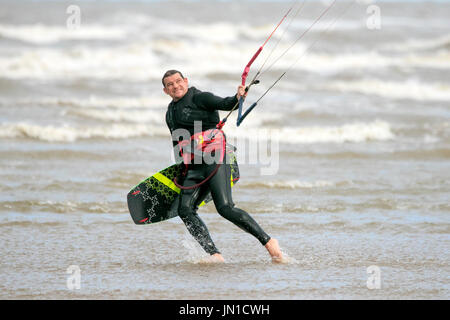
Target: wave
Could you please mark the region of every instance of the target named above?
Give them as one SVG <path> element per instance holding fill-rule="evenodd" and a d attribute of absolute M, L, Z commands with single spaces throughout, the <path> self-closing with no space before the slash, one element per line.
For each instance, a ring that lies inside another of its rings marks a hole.
<path fill-rule="evenodd" d="M 87 225 L 103 223 L 114 224 L 133 224 L 125 201 L 82 202 L 74 201 L 54 201 L 48 200 L 44 201 L 34 200 L 20 200 L 18 201 L 6 201 L 0 202 L 0 212 L 4 212 L 8 214 L 0 215 L 0 227 L 37 227 L 35 226 L 56 227 L 66 225 Z"/>
<path fill-rule="evenodd" d="M 375 153 L 355 152 L 349 151 L 325 153 L 304 152 L 301 150 L 292 150 L 280 151 L 286 156 L 300 156 L 305 158 L 338 160 L 347 159 L 371 159 L 398 160 L 421 160 L 444 159 L 450 159 L 450 149 L 444 148 L 437 148 L 435 149 L 423 149 L 403 151 L 394 151 L 379 153 Z"/>
<path fill-rule="evenodd" d="M 268 129 L 254 129 L 250 128 L 246 130 L 246 135 L 251 140 L 257 140 L 278 139 L 281 143 L 290 144 L 304 144 L 327 143 L 343 143 L 347 142 L 358 143 L 370 141 L 383 141 L 395 139 L 395 136 L 392 132 L 389 123 L 379 120 L 368 123 L 357 123 L 345 124 L 341 126 L 324 126 L 302 127 L 292 127 Z M 237 138 L 233 132 L 227 134 L 231 137 Z"/>
<path fill-rule="evenodd" d="M 228 75 L 238 76 L 242 71 L 242 65 L 247 62 L 242 57 L 251 57 L 254 53 L 255 43 L 248 43 L 239 46 L 240 50 L 236 50 L 233 44 L 227 45 L 204 41 L 160 39 L 141 40 L 114 47 L 89 47 L 85 45 L 79 45 L 72 47 L 50 48 L 34 48 L 22 49 L 14 55 L 0 56 L 0 73 L 2 77 L 14 79 L 47 79 L 51 80 L 60 79 L 109 79 L 119 81 L 144 81 L 155 80 L 159 81 L 163 72 L 161 60 L 165 63 L 183 64 L 183 69 L 187 75 L 194 78 L 209 77 L 215 79 L 218 73 L 224 79 Z M 431 68 L 439 70 L 450 70 L 450 51 L 434 50 L 430 52 L 415 53 L 408 50 L 401 54 L 384 54 L 376 51 L 330 54 L 309 51 L 302 57 L 307 47 L 303 44 L 298 44 L 295 49 L 288 52 L 273 68 L 279 70 L 284 70 L 292 66 L 295 61 L 301 57 L 300 61 L 293 66 L 293 70 L 306 70 L 312 73 L 333 73 L 357 68 L 363 70 L 375 70 L 381 68 Z M 280 43 L 279 52 L 289 47 L 290 43 Z M 278 52 L 267 62 L 272 63 Z M 184 58 L 180 63 L 180 56 Z"/>
<path fill-rule="evenodd" d="M 25 213 L 27 218 L 30 216 L 26 213 L 34 212 L 55 213 L 54 217 L 60 220 L 61 216 L 58 214 L 71 213 L 77 213 L 81 212 L 88 213 L 109 213 L 114 212 L 127 213 L 128 209 L 125 202 L 87 202 L 65 201 L 52 201 L 48 200 L 44 201 L 34 200 L 23 200 L 19 201 L 8 201 L 0 202 L 0 212 L 12 212 Z M 7 220 L 7 217 L 3 217 Z"/>
<path fill-rule="evenodd" d="M 21 138 L 26 138 L 35 139 L 48 142 L 73 142 L 82 139 L 121 139 L 148 136 L 152 136 L 169 137 L 169 132 L 165 125 L 160 126 L 156 125 L 132 124 L 115 124 L 104 126 L 85 127 L 79 126 L 78 127 L 66 125 L 61 126 L 41 125 L 21 122 L 21 123 L 4 124 L 0 125 L 0 138 L 8 139 Z M 293 144 L 334 143 L 354 142 L 381 141 L 390 140 L 394 138 L 393 134 L 388 123 L 378 120 L 371 123 L 357 123 L 347 124 L 337 127 L 309 127 L 295 128 L 297 127 L 284 128 L 262 129 L 250 128 L 246 130 L 245 139 L 256 140 L 266 140 L 272 138 L 279 139 L 280 143 Z M 231 130 L 228 134 L 231 143 L 242 136 Z"/>
<path fill-rule="evenodd" d="M 56 222 L 58 221 L 40 221 L 37 219 L 33 219 L 31 220 L 12 220 L 0 221 L 0 227 L 29 227 L 33 228 L 37 226 L 35 225 L 50 227 L 57 227 L 65 223 L 61 222 L 63 221 Z"/>
<path fill-rule="evenodd" d="M 47 126 L 24 123 L 17 123 L 15 124 L 6 124 L 0 125 L 0 138 L 28 138 L 35 139 L 47 142 L 73 142 L 82 139 L 120 139 L 144 136 L 162 135 L 167 136 L 168 133 L 166 128 L 152 126 L 139 124 L 133 125 L 115 124 L 107 126 L 85 127 L 72 127 L 67 125 L 58 127 L 54 126 Z"/>
<path fill-rule="evenodd" d="M 242 37 L 252 40 L 258 41 L 266 36 L 273 28 L 272 24 L 256 25 L 250 25 L 246 23 L 214 22 L 216 23 L 192 23 L 187 25 L 176 21 L 169 21 L 174 26 L 171 28 L 166 28 L 167 20 L 163 20 L 157 17 L 151 17 L 143 15 L 122 16 L 128 20 L 117 21 L 111 24 L 87 24 L 83 23 L 80 28 L 70 29 L 65 26 L 47 25 L 40 23 L 24 25 L 0 25 L 0 37 L 4 37 L 34 44 L 38 44 L 45 45 L 67 40 L 124 40 L 130 36 L 141 37 L 139 31 L 148 33 L 150 29 L 150 35 L 159 39 L 163 35 L 165 39 L 178 38 L 187 38 L 191 40 L 219 43 L 231 43 L 238 40 Z M 116 26 L 120 22 L 120 28 Z M 220 38 L 216 37 L 220 33 Z M 279 35 L 274 35 L 275 39 Z"/>
<path fill-rule="evenodd" d="M 49 97 L 6 99 L 0 98 L 0 107 L 9 107 L 13 105 L 17 107 L 27 106 L 52 107 L 64 107 L 63 115 L 67 114 L 80 116 L 86 118 L 109 121 L 121 122 L 144 123 L 165 124 L 165 113 L 170 102 L 170 98 L 162 94 L 157 96 L 127 97 L 126 96 L 112 97 L 103 97 L 92 95 L 90 97 L 82 99 L 73 97 Z M 282 113 L 275 113 L 260 111 L 247 119 L 246 125 L 255 127 L 261 125 L 280 121 L 283 117 Z M 230 122 L 236 122 L 236 112 L 230 116 Z M 224 111 L 220 113 L 224 115 L 228 112 Z"/>
<path fill-rule="evenodd" d="M 141 123 L 152 123 L 161 125 L 165 123 L 164 116 L 165 112 L 147 111 L 143 110 L 135 111 L 108 110 L 86 109 L 84 110 L 72 109 L 67 112 L 71 114 L 87 118 L 100 120 L 110 122 L 118 122 Z"/>
<path fill-rule="evenodd" d="M 279 232 L 291 230 L 321 232 L 325 230 L 334 231 L 338 230 L 355 233 L 361 232 L 364 233 L 373 232 L 391 234 L 448 234 L 449 228 L 449 224 L 422 222 L 424 223 L 398 223 L 379 221 L 361 223 L 342 220 L 333 220 L 335 221 L 323 222 L 317 222 L 313 223 L 309 222 L 291 222 L 288 224 L 274 226 Z"/>
<path fill-rule="evenodd" d="M 89 24 L 83 23 L 78 29 L 70 29 L 65 26 L 55 25 L 48 25 L 40 23 L 32 24 L 12 25 L 0 24 L 0 36 L 33 44 L 47 45 L 67 40 L 123 40 L 131 36 L 140 36 L 139 32 L 144 31 L 154 37 L 163 36 L 167 39 L 176 38 L 188 38 L 195 41 L 233 44 L 243 38 L 257 42 L 264 40 L 273 29 L 272 23 L 254 24 L 242 22 L 235 23 L 224 21 L 216 21 L 212 23 L 203 23 L 199 22 L 187 24 L 177 21 L 170 21 L 145 15 L 134 14 L 130 15 L 121 14 L 114 17 L 108 17 L 110 21 L 104 24 Z M 348 20 L 341 20 L 334 24 L 333 30 L 348 30 L 365 28 L 365 24 L 360 21 Z M 314 21 L 309 19 L 300 19 L 292 23 L 292 32 L 294 36 L 310 27 Z M 310 32 L 321 32 L 328 28 L 329 22 L 324 20 L 313 28 Z M 276 33 L 272 36 L 276 39 L 280 37 L 282 33 Z M 165 27 L 168 22 L 172 24 L 172 28 Z M 120 23 L 120 28 L 116 26 Z"/>
<path fill-rule="evenodd" d="M 128 33 L 123 27 L 119 28 L 119 27 L 100 25 L 91 25 L 83 24 L 79 29 L 70 29 L 66 27 L 46 25 L 39 23 L 38 24 L 28 25 L 0 25 L 0 37 L 14 39 L 34 44 L 51 44 L 65 40 L 121 40 L 126 38 Z"/>
<path fill-rule="evenodd" d="M 316 188 L 331 187 L 335 186 L 335 183 L 328 181 L 319 181 L 311 182 L 295 180 L 281 180 L 277 181 L 243 181 L 239 183 L 240 187 L 245 188 L 257 188 L 280 189 L 307 189 Z"/>
<path fill-rule="evenodd" d="M 89 160 L 98 160 L 105 161 L 110 158 L 108 154 L 102 150 L 94 150 L 90 151 L 76 150 L 72 150 L 69 148 L 63 148 L 61 149 L 50 149 L 37 151 L 35 150 L 28 150 L 24 151 L 20 150 L 16 150 L 0 151 L 0 158 L 5 159 L 29 159 L 31 158 L 35 160 L 51 160 L 56 159 L 75 160 L 77 161 L 82 159 Z M 2 191 L 5 185 L 0 186 L 0 191 Z M 58 183 L 58 189 L 64 186 Z M 67 185 L 66 181 L 63 183 Z M 70 183 L 73 184 L 73 181 Z"/>
<path fill-rule="evenodd" d="M 167 107 L 169 100 L 166 96 L 152 96 L 130 97 L 118 96 L 120 97 L 102 97 L 91 95 L 87 98 L 81 99 L 80 98 L 52 97 L 26 98 L 19 98 L 12 100 L 0 99 L 0 106 L 9 106 L 13 104 L 17 106 L 30 105 L 34 105 L 46 107 L 52 106 L 63 107 L 72 107 L 78 109 L 90 108 L 103 109 L 107 108 L 110 109 L 143 109 Z"/>
<path fill-rule="evenodd" d="M 330 54 L 314 53 L 308 52 L 302 57 L 303 50 L 300 52 L 288 54 L 280 61 L 276 64 L 276 68 L 282 69 L 291 67 L 294 62 L 301 57 L 300 63 L 296 64 L 293 68 L 297 70 L 305 70 L 312 73 L 333 73 L 356 69 L 367 70 L 376 70 L 382 68 L 388 69 L 397 68 L 429 68 L 446 70 L 450 68 L 450 52 L 437 52 L 416 54 L 409 52 L 402 55 L 394 56 L 380 53 L 376 51 L 372 51 L 356 53 L 340 54 Z"/>
<path fill-rule="evenodd" d="M 153 51 L 150 43 L 132 43 L 118 47 L 112 48 L 103 47 L 99 48 L 92 48 L 85 46 L 78 46 L 70 48 L 63 48 L 59 49 L 49 48 L 38 48 L 28 49 L 11 56 L 12 55 L 0 57 L 0 74 L 4 77 L 15 79 L 73 79 L 84 78 L 97 79 L 132 80 L 148 81 L 148 79 L 160 79 L 162 72 L 159 66 L 159 60 Z"/>
<path fill-rule="evenodd" d="M 414 29 L 422 29 L 424 26 L 424 21 L 426 21 L 426 28 L 437 28 L 448 29 L 448 22 L 446 19 L 442 19 L 437 17 L 433 17 L 432 19 L 424 19 L 424 17 L 413 17 L 405 15 L 406 16 L 397 16 L 391 15 L 393 16 L 383 16 L 382 21 L 382 26 L 389 26 L 398 28 L 401 27 L 407 27 L 409 32 L 413 32 Z M 409 0 L 405 2 L 410 2 Z"/>
<path fill-rule="evenodd" d="M 450 101 L 450 85 L 446 83 L 427 83 L 427 84 L 414 80 L 402 82 L 386 81 L 371 79 L 365 79 L 367 80 L 351 81 L 337 81 L 325 85 L 328 89 L 341 91 L 342 92 L 353 92 L 365 94 L 375 95 L 392 99 L 400 99 L 424 101 Z"/>
<path fill-rule="evenodd" d="M 426 51 L 431 50 L 435 51 L 440 50 L 450 50 L 450 34 L 445 35 L 433 38 L 419 39 L 410 39 L 403 42 L 390 43 L 382 46 L 382 50 L 392 51 L 397 52 L 411 52 L 412 50 L 419 51 Z"/>

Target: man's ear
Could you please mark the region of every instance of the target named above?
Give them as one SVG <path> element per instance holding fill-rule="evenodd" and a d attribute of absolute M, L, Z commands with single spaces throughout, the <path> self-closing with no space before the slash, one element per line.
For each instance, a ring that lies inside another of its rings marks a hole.
<path fill-rule="evenodd" d="M 185 78 L 183 79 L 186 85 L 188 85 L 188 78 Z"/>
<path fill-rule="evenodd" d="M 165 94 L 169 95 L 169 92 L 167 88 L 165 87 L 164 86 L 163 90 Z"/>

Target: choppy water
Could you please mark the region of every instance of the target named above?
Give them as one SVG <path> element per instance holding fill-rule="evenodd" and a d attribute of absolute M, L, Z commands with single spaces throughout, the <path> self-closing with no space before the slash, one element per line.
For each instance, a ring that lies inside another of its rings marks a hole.
<path fill-rule="evenodd" d="M 252 103 L 287 68 L 307 50 L 305 55 L 238 129 L 231 118 L 225 129 L 231 140 L 238 142 L 242 179 L 234 189 L 234 201 L 253 216 L 269 234 L 277 238 L 291 261 L 283 265 L 273 265 L 258 242 L 219 216 L 211 204 L 199 211 L 227 262 L 223 265 L 198 264 L 204 254 L 178 218 L 150 226 L 134 226 L 127 210 L 126 195 L 130 188 L 147 176 L 172 163 L 170 137 L 163 118 L 170 99 L 162 93 L 160 78 L 167 69 L 180 68 L 197 88 L 225 96 L 234 94 L 243 68 L 289 6 L 291 2 L 137 2 L 91 2 L 1 1 L 0 31 L 0 298 L 7 299 L 89 298 L 100 299 L 449 299 L 450 167 L 450 4 L 446 2 L 374 2 L 381 10 L 381 29 L 369 30 L 366 24 L 369 4 L 356 3 L 326 33 L 322 33 L 349 3 L 339 1 L 307 35 L 254 86 L 247 100 Z M 312 24 L 330 2 L 307 2 L 274 52 L 275 58 Z M 73 3 L 81 8 L 81 28 L 68 30 L 66 8 Z M 72 291 L 67 288 L 68 267 L 74 265 L 81 269 L 81 289 Z M 367 267 L 378 266 L 381 280 L 379 289 L 369 289 Z M 251 70 L 257 70 L 282 34 L 280 30 Z M 264 134 L 280 144 L 270 144 L 273 152 L 264 158 Z"/>

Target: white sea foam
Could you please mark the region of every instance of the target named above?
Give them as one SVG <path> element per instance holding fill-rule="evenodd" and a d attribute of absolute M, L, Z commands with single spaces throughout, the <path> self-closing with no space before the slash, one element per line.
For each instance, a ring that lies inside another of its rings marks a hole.
<path fill-rule="evenodd" d="M 167 28 L 167 21 L 159 18 L 136 14 L 130 15 L 125 14 L 121 17 L 117 16 L 112 20 L 113 24 L 81 24 L 79 28 L 74 29 L 70 29 L 63 25 L 47 25 L 40 23 L 24 25 L 14 25 L 0 24 L 0 36 L 18 40 L 35 44 L 52 44 L 66 40 L 123 40 L 131 36 L 139 37 L 143 33 L 147 33 L 151 30 L 151 35 L 159 36 L 163 34 L 165 38 L 187 38 L 192 41 L 206 42 L 228 44 L 238 41 L 243 36 L 250 40 L 259 41 L 264 40 L 273 29 L 273 25 L 269 23 L 255 25 L 246 23 L 235 23 L 222 21 L 213 23 L 193 23 L 187 24 L 183 21 L 170 21 L 171 28 Z M 303 24 L 309 26 L 311 22 L 308 21 Z M 274 40 L 281 34 L 274 34 Z"/>
<path fill-rule="evenodd" d="M 196 264 L 201 264 L 208 263 L 208 259 L 207 261 L 208 256 L 202 249 L 199 245 L 186 235 L 185 234 L 185 238 L 181 242 L 183 246 L 187 251 L 188 262 Z"/>
<path fill-rule="evenodd" d="M 444 48 L 450 46 L 450 33 L 445 35 L 432 38 L 420 39 L 409 39 L 403 42 L 390 43 L 382 46 L 382 49 L 385 50 L 400 52 L 409 52 L 412 50 L 436 50 Z"/>
<path fill-rule="evenodd" d="M 151 123 L 163 125 L 164 123 L 164 112 L 149 111 L 143 110 L 136 110 L 138 111 L 130 110 L 125 111 L 119 110 L 90 109 L 73 109 L 68 112 L 72 114 L 88 118 L 96 119 L 104 121 L 124 122 L 139 123 Z"/>
<path fill-rule="evenodd" d="M 262 109 L 257 112 L 253 112 L 251 116 L 247 117 L 245 120 L 245 128 L 258 128 L 266 124 L 271 123 L 276 123 L 281 122 L 284 116 L 283 113 L 279 112 L 273 113 L 275 112 L 264 112 Z M 235 112 L 229 117 L 228 122 L 235 124 L 237 119 L 237 112 Z M 222 114 L 225 115 L 229 113 L 224 111 Z M 244 106 L 244 112 L 246 110 Z"/>
<path fill-rule="evenodd" d="M 347 70 L 374 70 L 382 68 L 421 68 L 450 69 L 450 53 L 445 51 L 419 54 L 415 53 L 406 53 L 400 56 L 390 56 L 374 51 L 358 53 L 338 54 L 324 54 L 307 52 L 302 57 L 303 49 L 296 52 L 291 52 L 274 66 L 280 69 L 292 67 L 297 70 L 306 70 L 313 73 L 332 73 L 341 72 Z"/>
<path fill-rule="evenodd" d="M 199 42 L 207 42 L 217 44 L 230 44 L 235 43 L 240 45 L 242 41 L 239 40 L 243 37 L 256 42 L 264 41 L 272 31 L 274 27 L 272 23 L 256 24 L 250 24 L 242 22 L 236 23 L 222 21 L 213 23 L 193 23 L 189 24 L 172 21 L 172 28 L 168 29 L 164 27 L 164 23 L 162 23 L 163 27 L 161 28 L 157 25 L 155 25 L 154 34 L 162 33 L 166 36 L 175 36 L 178 38 L 182 38 L 186 37 Z M 274 40 L 280 37 L 281 33 L 275 33 L 273 36 Z"/>
<path fill-rule="evenodd" d="M 304 19 L 300 18 L 295 21 L 291 24 L 293 29 L 291 33 L 295 31 L 301 35 L 305 29 L 306 30 L 312 26 L 310 30 L 312 32 L 320 32 L 341 31 L 350 31 L 355 30 L 362 29 L 366 28 L 366 24 L 365 20 L 345 20 L 341 19 L 336 21 L 335 18 L 327 19 L 325 18 L 318 21 L 318 22 L 314 19 Z"/>
<path fill-rule="evenodd" d="M 119 40 L 123 39 L 127 36 L 127 32 L 123 27 L 119 27 L 99 25 L 88 25 L 84 24 L 76 29 L 70 29 L 64 26 L 54 26 L 39 24 L 35 24 L 31 25 L 0 25 L 0 36 L 36 44 L 49 44 L 64 40 Z"/>
<path fill-rule="evenodd" d="M 254 53 L 255 49 L 273 28 L 272 23 L 260 24 L 221 22 L 211 23 L 186 23 L 172 20 L 170 29 L 157 17 L 137 14 L 136 21 L 129 16 L 121 26 L 101 24 L 83 24 L 81 28 L 74 30 L 61 26 L 40 24 L 24 25 L 0 25 L 0 36 L 25 41 L 42 46 L 30 48 L 22 48 L 14 55 L 0 56 L 0 73 L 3 77 L 16 78 L 34 78 L 43 79 L 80 78 L 134 80 L 160 79 L 162 71 L 160 62 L 176 61 L 183 64 L 183 68 L 189 74 L 195 77 L 220 72 L 239 74 L 242 67 Z M 381 52 L 392 51 L 403 54 L 394 56 L 371 51 L 349 54 L 328 54 L 309 52 L 300 60 L 295 69 L 313 72 L 336 72 L 357 69 L 374 69 L 382 67 L 400 67 L 404 68 L 429 67 L 440 69 L 450 69 L 450 54 L 446 49 L 450 42 L 450 35 L 444 35 L 428 39 L 408 39 L 403 42 L 382 44 L 378 48 Z M 64 40 L 91 40 L 89 39 L 118 40 L 119 46 L 90 46 L 79 42 L 73 47 L 44 47 L 49 44 Z M 284 69 L 291 66 L 308 46 L 306 42 L 300 42 L 277 63 L 275 67 Z M 272 58 L 276 57 L 292 44 L 298 30 L 291 30 L 280 43 Z M 361 20 L 342 20 L 334 27 L 343 29 L 365 27 Z M 312 23 L 308 20 L 298 19 L 293 24 L 293 29 L 297 27 L 303 30 Z M 256 64 L 260 63 L 271 50 L 266 49 Z M 128 14 L 118 15 L 116 19 L 124 18 Z M 278 32 L 274 34 L 274 40 L 282 34 Z M 319 23 L 312 31 L 322 28 Z M 416 51 L 431 50 L 420 54 Z"/>
<path fill-rule="evenodd" d="M 19 98 L 12 100 L 10 99 L 0 98 L 0 106 L 18 106 L 31 105 L 45 107 L 64 107 L 80 109 L 103 109 L 118 110 L 141 109 L 155 109 L 166 108 L 171 99 L 163 95 L 157 96 L 128 97 L 124 96 L 116 97 L 103 97 L 92 95 L 83 99 L 72 97 L 52 97 L 26 98 Z"/>
<path fill-rule="evenodd" d="M 167 30 L 157 26 L 152 30 L 150 39 L 142 38 L 139 32 L 131 32 L 133 36 L 128 44 L 120 42 L 120 46 L 113 47 L 103 46 L 90 46 L 78 43 L 70 47 L 44 47 L 23 48 L 14 55 L 0 56 L 0 73 L 3 77 L 16 78 L 58 79 L 63 78 L 80 78 L 134 80 L 159 79 L 163 70 L 160 69 L 160 59 L 178 61 L 182 58 L 183 69 L 190 75 L 197 77 L 219 72 L 237 74 L 241 72 L 241 68 L 254 53 L 255 48 L 270 30 L 271 25 L 254 26 L 221 22 L 212 24 L 181 25 Z M 403 54 L 394 56 L 371 51 L 348 54 L 326 54 L 309 51 L 303 57 L 302 55 L 308 47 L 307 43 L 297 43 L 274 67 L 285 69 L 302 56 L 295 69 L 322 73 L 358 69 L 362 70 L 389 67 L 413 68 L 418 67 L 430 67 L 438 69 L 450 69 L 450 55 L 448 50 L 433 50 L 448 46 L 450 37 L 447 35 L 427 40 L 408 40 L 402 43 L 381 46 L 381 51 L 392 50 Z M 127 39 L 127 31 L 137 27 L 129 26 L 122 28 L 98 25 L 89 25 L 77 30 L 69 30 L 63 27 L 39 25 L 25 26 L 0 25 L 0 36 L 11 37 L 41 44 L 58 41 L 62 39 Z M 293 40 L 286 37 L 279 44 L 268 65 L 283 52 L 291 46 Z M 434 49 L 426 52 L 410 52 L 416 49 Z M 259 61 L 263 61 L 270 51 L 263 52 Z M 248 40 L 243 43 L 238 40 L 244 35 Z M 235 49 L 239 42 L 239 50 Z"/>
<path fill-rule="evenodd" d="M 331 187 L 335 185 L 332 181 L 323 181 L 323 180 L 311 182 L 306 181 L 292 180 L 280 180 L 278 181 L 243 181 L 239 183 L 241 187 L 253 188 L 257 188 L 284 189 L 307 189 L 316 188 Z"/>
<path fill-rule="evenodd" d="M 181 41 L 169 40 L 156 40 L 149 42 L 137 42 L 114 48 L 92 48 L 85 46 L 58 49 L 52 48 L 36 48 L 24 50 L 13 56 L 0 56 L 0 73 L 4 77 L 16 79 L 75 79 L 79 78 L 142 81 L 159 80 L 165 70 L 161 69 L 159 56 L 169 59 L 179 60 L 179 56 L 183 56 L 183 68 L 188 77 L 198 78 L 209 74 L 222 73 L 239 75 L 242 71 L 242 65 L 246 63 L 242 56 L 252 56 L 255 47 L 251 44 L 241 45 L 239 51 L 232 46 L 227 46 L 217 43 Z M 390 56 L 381 54 L 374 51 L 349 54 L 325 54 L 309 52 L 302 56 L 305 48 L 300 46 L 283 57 L 274 67 L 278 69 L 285 69 L 291 67 L 298 58 L 303 57 L 295 64 L 294 69 L 318 73 L 337 72 L 356 69 L 365 70 L 396 67 L 401 68 L 432 68 L 446 70 L 450 69 L 450 53 L 446 51 L 415 53 L 406 53 L 400 56 Z M 269 60 L 266 68 L 274 61 Z M 281 50 L 284 46 L 280 45 Z"/>
<path fill-rule="evenodd" d="M 83 117 L 108 121 L 142 123 L 165 124 L 164 120 L 167 107 L 171 100 L 162 94 L 158 96 L 126 97 L 102 97 L 93 95 L 87 98 L 82 99 L 73 97 L 56 97 L 26 98 L 10 100 L 11 99 L 0 98 L 0 106 L 21 106 L 28 105 L 44 107 L 62 107 L 66 109 L 63 114 L 77 115 Z M 279 121 L 283 118 L 283 114 L 279 112 L 275 113 L 260 111 L 247 118 L 246 127 L 257 127 L 265 124 L 269 122 Z M 230 116 L 229 121 L 235 123 L 237 113 L 235 112 Z M 222 111 L 221 114 L 223 116 L 229 112 Z"/>
<path fill-rule="evenodd" d="M 13 56 L 4 56 L 0 57 L 0 73 L 3 77 L 7 77 L 17 79 L 25 78 L 38 79 L 71 79 L 82 78 L 128 80 L 147 80 L 150 78 L 158 79 L 162 76 L 158 66 L 158 60 L 153 53 L 149 44 L 136 43 L 122 46 L 113 49 L 109 48 L 90 48 L 85 46 L 81 46 L 67 49 L 52 49 L 48 48 L 32 49 L 20 52 Z"/>
<path fill-rule="evenodd" d="M 407 54 L 400 58 L 397 58 L 397 62 L 392 65 L 407 68 L 415 68 L 413 67 L 427 68 L 442 69 L 444 73 L 449 71 L 444 69 L 450 69 L 450 51 L 445 51 L 433 51 L 433 53 L 427 54 Z"/>
<path fill-rule="evenodd" d="M 56 106 L 80 108 L 85 109 L 85 108 L 89 109 L 93 108 L 126 110 L 131 109 L 150 109 L 166 108 L 170 100 L 167 96 L 156 96 L 128 97 L 125 96 L 117 97 L 103 97 L 92 95 L 84 99 L 65 97 L 47 97 L 36 99 L 18 99 L 13 102 L 17 104 L 30 104 L 44 106 Z M 0 103 L 8 103 L 6 100 Z"/>
<path fill-rule="evenodd" d="M 143 136 L 160 135 L 167 135 L 167 129 L 160 127 L 155 127 L 147 125 L 139 124 L 132 125 L 116 124 L 105 126 L 88 127 L 60 126 L 47 126 L 25 123 L 16 123 L 14 124 L 4 124 L 0 125 L 0 138 L 30 138 L 48 142 L 73 142 L 80 139 L 94 139 L 98 138 L 105 139 L 119 139 Z"/>
<path fill-rule="evenodd" d="M 419 29 L 424 27 L 424 18 L 417 18 L 401 16 L 395 16 L 383 16 L 382 21 L 382 26 L 397 27 L 395 28 L 403 27 L 407 27 L 411 31 L 414 29 Z M 426 19 L 426 28 L 441 28 L 448 29 L 448 20 L 444 19 L 435 18 L 431 19 Z M 398 14 L 398 12 L 395 13 Z"/>
<path fill-rule="evenodd" d="M 415 80 L 400 82 L 375 80 L 373 79 L 366 79 L 368 80 L 350 81 L 337 81 L 326 85 L 327 88 L 344 92 L 355 92 L 380 96 L 393 99 L 409 99 L 423 101 L 433 100 L 442 101 L 450 101 L 450 85 L 447 83 L 429 83 L 425 84 Z"/>
<path fill-rule="evenodd" d="M 270 138 L 279 139 L 280 143 L 293 144 L 337 143 L 343 143 L 347 142 L 356 143 L 360 143 L 370 141 L 384 141 L 396 138 L 395 137 L 388 122 L 377 120 L 369 123 L 360 122 L 347 124 L 339 126 L 323 126 L 301 127 L 293 127 L 275 128 L 267 130 L 255 129 L 250 128 L 246 130 L 246 136 L 251 140 L 258 140 Z M 237 138 L 233 131 L 229 136 Z"/>
<path fill-rule="evenodd" d="M 389 66 L 393 62 L 388 58 L 383 56 L 375 52 L 371 52 L 355 54 L 339 54 L 335 55 L 323 54 L 312 54 L 309 52 L 303 56 L 295 67 L 296 69 L 307 70 L 310 72 L 335 72 L 352 69 L 371 69 Z M 288 63 L 287 59 L 283 64 Z"/>
<path fill-rule="evenodd" d="M 0 125 L 0 138 L 28 138 L 51 142 L 71 142 L 83 139 L 120 139 L 145 136 L 153 136 L 168 137 L 169 133 L 165 124 L 147 125 L 139 123 L 133 124 L 118 123 L 110 125 L 89 127 L 85 126 L 72 126 L 66 125 L 62 126 L 40 125 L 21 122 L 19 123 L 9 123 Z M 343 143 L 347 142 L 360 143 L 370 141 L 381 141 L 393 139 L 394 135 L 391 131 L 389 124 L 380 120 L 369 123 L 355 123 L 334 127 L 327 127 L 277 128 L 268 130 L 264 130 L 264 138 L 278 137 L 281 143 L 294 144 L 335 143 Z M 251 140 L 257 139 L 261 133 L 260 129 L 250 128 L 245 131 L 245 137 Z M 238 138 L 243 136 L 235 135 L 239 132 L 229 131 L 228 135 L 230 138 Z"/>

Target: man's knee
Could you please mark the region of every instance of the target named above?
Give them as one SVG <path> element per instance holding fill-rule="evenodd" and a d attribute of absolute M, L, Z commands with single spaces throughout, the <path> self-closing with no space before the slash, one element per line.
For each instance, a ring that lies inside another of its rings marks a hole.
<path fill-rule="evenodd" d="M 196 214 L 195 205 L 194 201 L 196 198 L 195 190 L 185 190 L 180 198 L 180 202 L 178 208 L 178 213 L 180 217 L 180 218 L 184 219 Z"/>
<path fill-rule="evenodd" d="M 196 213 L 191 207 L 187 206 L 180 206 L 178 209 L 178 214 L 180 218 L 184 220 L 185 219 L 190 217 L 191 216 L 196 214 Z"/>
<path fill-rule="evenodd" d="M 224 204 L 226 205 L 223 205 L 219 208 L 217 208 L 218 213 L 223 217 L 227 219 L 229 219 L 233 216 L 234 212 L 233 211 L 234 205 L 228 204 Z"/>

